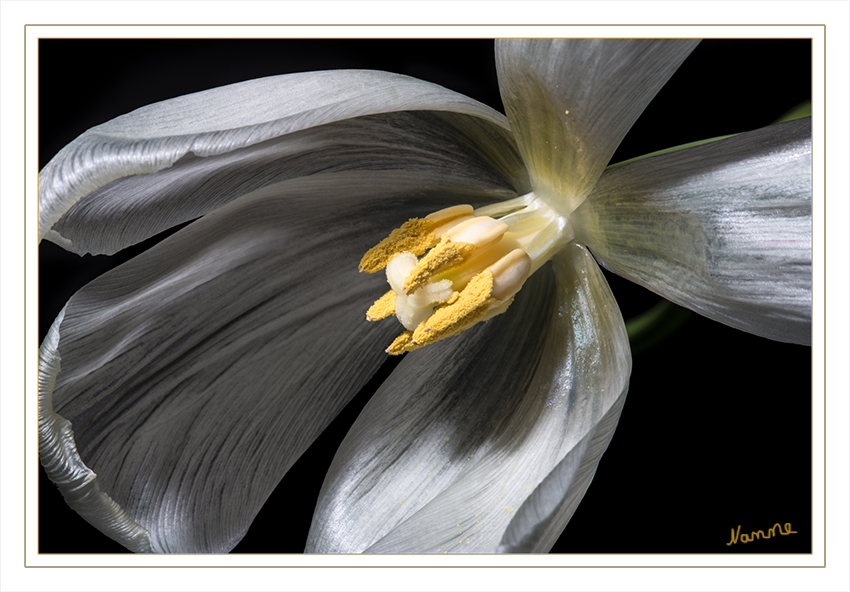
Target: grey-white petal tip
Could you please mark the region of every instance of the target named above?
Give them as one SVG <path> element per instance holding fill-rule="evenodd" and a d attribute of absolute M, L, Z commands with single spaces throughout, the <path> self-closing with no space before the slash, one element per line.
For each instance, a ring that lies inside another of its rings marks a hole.
<path fill-rule="evenodd" d="M 94 527 L 133 552 L 153 552 L 150 536 L 147 530 L 135 522 L 119 505 L 100 489 L 96 474 L 88 468 L 81 458 L 77 450 L 71 423 L 53 410 L 52 399 L 53 391 L 61 364 L 58 348 L 60 336 L 59 329 L 65 313 L 64 307 L 52 325 L 39 350 L 39 454 L 41 462 L 49 478 L 56 484 L 69 506 Z"/>

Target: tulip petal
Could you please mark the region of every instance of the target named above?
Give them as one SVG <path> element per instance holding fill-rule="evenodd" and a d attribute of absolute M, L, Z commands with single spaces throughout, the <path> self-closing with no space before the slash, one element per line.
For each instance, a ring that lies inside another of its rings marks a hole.
<path fill-rule="evenodd" d="M 591 196 L 571 217 L 579 241 L 585 243 L 602 265 L 684 307 L 731 326 L 777 341 L 811 344 L 811 260 L 812 234 L 811 135 L 810 118 L 764 128 L 712 143 L 635 162 L 606 172 Z"/>
<path fill-rule="evenodd" d="M 652 99 L 698 43 L 698 40 L 661 40 L 518 39 L 497 41 L 496 60 L 502 97 L 508 118 L 530 175 L 535 192 L 563 201 L 566 216 L 587 197 L 625 135 Z"/>
<path fill-rule="evenodd" d="M 227 552 L 241 539 L 260 507 L 289 467 L 385 360 L 383 347 L 398 330 L 390 324 L 365 323 L 365 310 L 387 288 L 382 277 L 358 274 L 359 256 L 410 215 L 424 214 L 457 202 L 481 200 L 480 192 L 439 185 L 432 177 L 414 174 L 336 173 L 289 181 L 251 193 L 196 221 L 134 259 L 93 281 L 72 297 L 42 347 L 41 399 L 41 461 L 70 502 L 87 520 L 129 548 L 162 552 Z"/>
<path fill-rule="evenodd" d="M 239 196 L 274 182 L 317 173 L 351 170 L 463 170 L 467 176 L 501 177 L 524 191 L 527 180 L 503 115 L 473 100 L 433 84 L 400 75 L 366 71 L 339 71 L 295 74 L 255 80 L 188 95 L 147 106 L 88 130 L 65 148 L 44 167 L 39 176 L 40 202 L 39 235 L 78 253 L 113 253 L 180 223 L 196 218 Z"/>
<path fill-rule="evenodd" d="M 77 451 L 70 422 L 53 410 L 53 392 L 56 379 L 60 369 L 60 357 L 57 350 L 59 339 L 59 327 L 64 317 L 65 308 L 58 316 L 45 338 L 39 351 L 39 455 L 46 473 L 63 494 L 68 505 L 103 533 L 135 552 L 152 552 L 149 533 L 131 518 L 106 494 L 101 491 L 95 474 L 82 462 Z"/>
<path fill-rule="evenodd" d="M 555 274 L 544 268 L 529 280 L 509 310 L 480 327 L 409 354 L 363 410 L 338 451 L 324 483 L 306 548 L 313 552 L 488 552 L 520 549 L 547 550 L 564 527 L 587 486 L 615 425 L 626 394 L 631 359 L 622 318 L 601 272 L 586 250 L 573 244 L 553 260 Z M 577 467 L 572 481 L 565 467 Z M 555 520 L 544 529 L 539 522 L 543 520 Z"/>

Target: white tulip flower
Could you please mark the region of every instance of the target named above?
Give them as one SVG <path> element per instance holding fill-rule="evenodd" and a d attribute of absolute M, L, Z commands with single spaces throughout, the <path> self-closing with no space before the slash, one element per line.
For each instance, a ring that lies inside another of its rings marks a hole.
<path fill-rule="evenodd" d="M 704 316 L 767 339 L 806 345 L 811 341 L 811 130 L 808 118 L 773 125 L 705 144 L 609 167 L 614 151 L 649 103 L 696 46 L 697 40 L 513 40 L 496 42 L 496 69 L 507 116 L 465 96 L 417 78 L 366 69 L 308 72 L 255 79 L 155 103 L 94 127 L 63 148 L 39 173 L 39 236 L 77 254 L 113 254 L 183 223 L 192 223 L 78 291 L 60 312 L 40 348 L 40 457 L 70 506 L 107 536 L 138 552 L 227 552 L 237 545 L 280 479 L 386 360 L 385 350 L 407 354 L 362 410 L 328 469 L 305 548 L 309 552 L 546 552 L 554 545 L 584 495 L 618 424 L 628 390 L 632 361 L 624 319 L 598 264 Z M 404 234 L 369 250 L 407 221 Z M 277 508 L 282 527 L 296 507 Z"/>

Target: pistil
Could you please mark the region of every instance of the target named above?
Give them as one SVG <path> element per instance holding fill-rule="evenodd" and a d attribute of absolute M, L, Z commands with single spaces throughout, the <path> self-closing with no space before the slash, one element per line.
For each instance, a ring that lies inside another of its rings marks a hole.
<path fill-rule="evenodd" d="M 573 237 L 569 223 L 531 193 L 520 198 L 474 211 L 470 205 L 457 206 L 436 212 L 422 219 L 411 219 L 365 254 L 359 270 L 373 273 L 385 267 L 391 289 L 367 310 L 367 321 L 376 321 L 394 314 L 406 329 L 387 349 L 388 353 L 398 355 L 455 335 L 478 323 L 505 312 L 528 277 Z"/>

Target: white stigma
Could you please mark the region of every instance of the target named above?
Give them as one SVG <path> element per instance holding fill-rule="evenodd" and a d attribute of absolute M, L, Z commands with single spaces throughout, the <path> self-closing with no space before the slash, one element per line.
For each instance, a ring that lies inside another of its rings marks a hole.
<path fill-rule="evenodd" d="M 405 294 L 403 287 L 406 279 L 418 260 L 416 256 L 410 253 L 401 253 L 393 258 L 387 266 L 386 273 L 388 282 L 396 295 L 395 309 L 398 320 L 407 330 L 413 330 L 423 321 L 431 315 L 435 306 L 451 297 L 453 292 L 451 281 L 445 280 L 429 283 L 410 294 Z"/>

